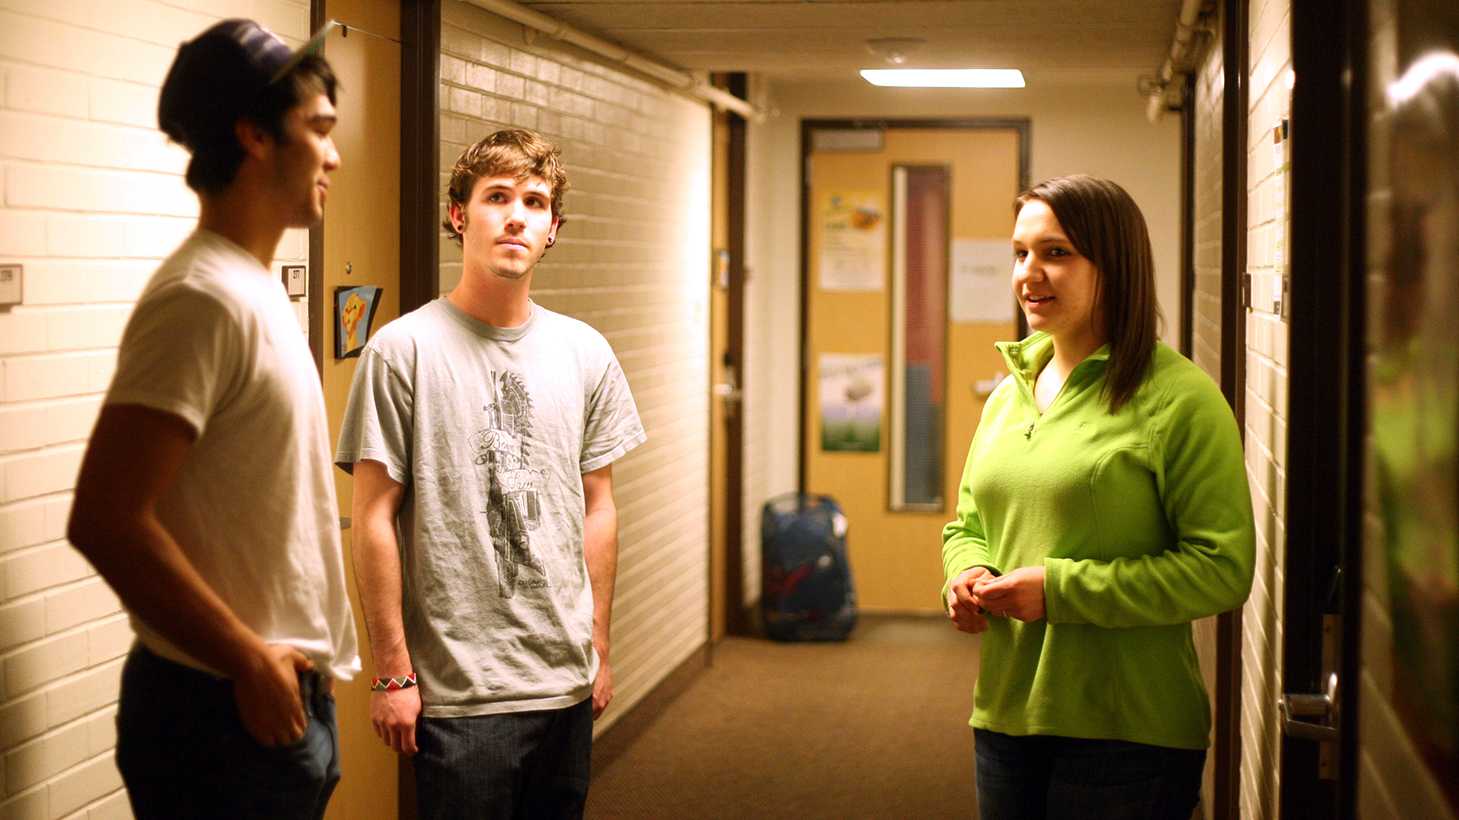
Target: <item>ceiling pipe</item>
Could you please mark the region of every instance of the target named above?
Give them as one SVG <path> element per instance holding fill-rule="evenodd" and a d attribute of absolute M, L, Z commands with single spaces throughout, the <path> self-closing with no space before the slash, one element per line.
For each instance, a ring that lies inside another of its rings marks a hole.
<path fill-rule="evenodd" d="M 1147 105 L 1147 119 L 1152 123 L 1157 122 L 1168 107 L 1182 104 L 1183 84 L 1176 81 L 1176 75 L 1187 72 L 1186 60 L 1192 55 L 1197 29 L 1196 25 L 1204 0 L 1183 0 L 1175 34 L 1170 50 L 1156 77 L 1154 89 L 1150 92 Z"/>
<path fill-rule="evenodd" d="M 661 63 L 625 48 L 611 41 L 587 33 L 511 0 L 466 0 L 471 4 L 578 47 L 594 53 L 642 74 L 652 77 L 673 89 L 758 122 L 764 119 L 763 112 L 746 101 L 703 82 L 687 71 Z"/>

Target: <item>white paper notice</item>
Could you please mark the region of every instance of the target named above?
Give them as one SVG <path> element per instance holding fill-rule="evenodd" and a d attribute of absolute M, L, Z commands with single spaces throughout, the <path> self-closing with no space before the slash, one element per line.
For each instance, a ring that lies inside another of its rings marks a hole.
<path fill-rule="evenodd" d="M 952 245 L 949 285 L 950 295 L 949 304 L 950 320 L 954 322 L 1007 322 L 1013 320 L 1015 307 L 1010 284 L 1012 260 L 1010 245 L 1008 239 L 954 239 Z"/>
<path fill-rule="evenodd" d="M 877 291 L 883 289 L 885 278 L 886 234 L 880 197 L 871 191 L 831 192 L 822 201 L 818 216 L 820 222 L 819 285 L 822 290 L 843 291 Z"/>

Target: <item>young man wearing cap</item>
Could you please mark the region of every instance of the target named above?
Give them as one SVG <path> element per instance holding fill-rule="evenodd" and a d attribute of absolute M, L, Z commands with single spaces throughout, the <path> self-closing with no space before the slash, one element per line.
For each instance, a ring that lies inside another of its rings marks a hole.
<path fill-rule="evenodd" d="M 252 21 L 228 19 L 181 46 L 162 88 L 158 117 L 163 131 L 192 153 L 185 179 L 202 204 L 197 229 L 161 266 L 144 289 L 124 332 L 113 379 L 81 468 L 68 535 L 115 590 L 131 615 L 137 641 L 122 670 L 116 759 L 137 817 L 320 818 L 340 772 L 331 680 L 351 678 L 360 666 L 345 584 L 322 394 L 312 356 L 270 260 L 286 228 L 312 225 L 321 218 L 330 173 L 340 162 L 329 133 L 335 123 L 335 75 L 316 50 L 323 33 L 298 53 Z"/>
<path fill-rule="evenodd" d="M 463 276 L 451 293 L 387 325 L 368 343 L 356 371 L 335 462 L 353 473 L 354 564 L 378 677 L 371 704 L 372 722 L 387 746 L 414 758 L 421 818 L 580 817 L 587 797 L 592 723 L 612 699 L 609 628 L 617 549 L 611 463 L 645 439 L 625 376 L 605 338 L 584 323 L 543 308 L 528 298 L 535 265 L 557 238 L 567 181 L 557 149 L 532 132 L 506 129 L 484 138 L 464 152 L 452 172 L 446 228 L 463 247 Z"/>

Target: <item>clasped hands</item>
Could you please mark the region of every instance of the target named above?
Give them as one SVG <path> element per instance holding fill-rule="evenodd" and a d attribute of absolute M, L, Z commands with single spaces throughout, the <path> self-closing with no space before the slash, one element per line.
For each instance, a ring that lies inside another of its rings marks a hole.
<path fill-rule="evenodd" d="M 949 586 L 947 600 L 949 618 L 960 631 L 976 634 L 987 630 L 989 617 L 1009 617 L 1027 622 L 1041 619 L 1045 616 L 1044 571 L 1043 566 L 1018 568 L 998 577 L 985 567 L 979 566 L 965 571 L 958 575 Z"/>

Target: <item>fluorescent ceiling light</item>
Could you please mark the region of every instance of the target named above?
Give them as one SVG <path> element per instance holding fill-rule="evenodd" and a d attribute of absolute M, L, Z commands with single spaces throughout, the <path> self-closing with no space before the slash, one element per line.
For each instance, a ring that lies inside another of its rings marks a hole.
<path fill-rule="evenodd" d="M 1022 88 L 1026 86 L 1021 71 L 1016 69 L 861 69 L 860 75 L 873 85 L 889 87 L 981 88 Z"/>

